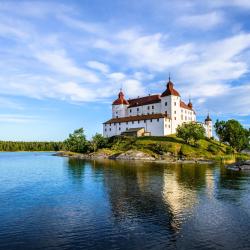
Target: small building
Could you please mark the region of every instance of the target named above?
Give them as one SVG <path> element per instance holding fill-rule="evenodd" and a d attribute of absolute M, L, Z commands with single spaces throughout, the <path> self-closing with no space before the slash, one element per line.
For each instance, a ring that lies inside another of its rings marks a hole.
<path fill-rule="evenodd" d="M 136 136 L 134 137 L 149 136 L 150 134 L 150 132 L 146 132 L 144 127 L 140 127 L 142 128 L 132 128 L 128 129 L 125 131 L 121 133 L 121 135 L 128 136 Z"/>
<path fill-rule="evenodd" d="M 105 137 L 109 137 L 123 134 L 140 136 L 145 135 L 160 136 L 164 136 L 176 133 L 176 130 L 179 125 L 190 122 L 196 122 L 196 113 L 190 100 L 187 104 L 182 100 L 180 94 L 174 87 L 173 82 L 169 79 L 166 86 L 166 90 L 161 94 L 150 95 L 127 100 L 126 99 L 122 90 L 119 91 L 118 97 L 112 104 L 112 118 L 103 123 L 103 134 Z M 212 121 L 209 115 L 208 116 L 202 125 L 205 129 L 207 137 L 212 137 Z"/>

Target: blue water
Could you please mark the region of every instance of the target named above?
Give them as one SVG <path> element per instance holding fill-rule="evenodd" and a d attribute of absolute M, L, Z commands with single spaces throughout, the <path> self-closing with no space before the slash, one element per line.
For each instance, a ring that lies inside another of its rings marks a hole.
<path fill-rule="evenodd" d="M 174 165 L 150 163 L 142 163 L 107 161 L 81 161 L 53 156 L 53 153 L 0 153 L 0 249 L 129 249 L 250 249 L 250 173 L 228 171 L 222 166 L 200 165 Z"/>

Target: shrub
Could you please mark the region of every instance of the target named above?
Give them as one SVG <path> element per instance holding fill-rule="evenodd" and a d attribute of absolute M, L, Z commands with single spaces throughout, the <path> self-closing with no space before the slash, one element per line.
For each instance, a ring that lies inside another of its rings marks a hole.
<path fill-rule="evenodd" d="M 107 147 L 108 141 L 108 139 L 104 137 L 100 134 L 96 133 L 92 138 L 91 145 L 91 147 L 94 152 L 98 149 L 99 149 Z"/>
<path fill-rule="evenodd" d="M 197 141 L 204 138 L 205 134 L 205 130 L 203 126 L 197 123 L 184 123 L 180 126 L 178 126 L 177 131 L 177 137 L 182 138 L 186 143 L 191 144 L 196 144 Z"/>
<path fill-rule="evenodd" d="M 217 153 L 218 151 L 218 147 L 214 146 L 216 145 L 210 144 L 207 149 L 209 152 L 213 153 Z"/>
<path fill-rule="evenodd" d="M 72 151 L 73 152 L 82 153 L 86 153 L 89 149 L 89 143 L 86 139 L 83 128 L 81 128 L 74 131 L 73 134 L 69 134 L 68 140 L 67 138 L 64 142 L 64 143 L 66 150 Z"/>
<path fill-rule="evenodd" d="M 233 154 L 234 152 L 233 148 L 229 147 L 227 147 L 226 150 L 226 154 Z"/>

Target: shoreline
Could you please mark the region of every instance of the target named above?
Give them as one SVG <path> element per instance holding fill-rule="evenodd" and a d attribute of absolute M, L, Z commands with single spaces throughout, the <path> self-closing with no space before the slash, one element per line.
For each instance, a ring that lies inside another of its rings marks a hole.
<path fill-rule="evenodd" d="M 53 154 L 56 156 L 63 157 L 67 157 L 72 159 L 87 160 L 116 160 L 125 161 L 152 162 L 158 163 L 177 164 L 212 164 L 216 163 L 216 161 L 209 159 L 179 159 L 175 157 L 170 157 L 167 159 L 158 159 L 151 156 L 146 155 L 146 154 L 139 151 L 132 152 L 135 154 L 129 155 L 125 153 L 111 155 L 94 153 L 86 154 L 67 152 L 69 151 L 60 151 Z"/>

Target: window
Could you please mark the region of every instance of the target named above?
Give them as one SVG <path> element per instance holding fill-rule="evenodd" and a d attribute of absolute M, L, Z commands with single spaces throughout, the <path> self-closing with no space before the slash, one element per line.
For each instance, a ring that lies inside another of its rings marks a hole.
<path fill-rule="evenodd" d="M 137 108 L 137 111 L 139 111 L 139 108 Z"/>
<path fill-rule="evenodd" d="M 151 113 L 154 114 L 154 112 Z"/>
<path fill-rule="evenodd" d="M 111 127 L 110 130 L 111 132 Z"/>
<path fill-rule="evenodd" d="M 111 126 L 111 123 L 108 125 Z"/>
<path fill-rule="evenodd" d="M 132 121 L 132 124 L 134 124 L 134 121 Z"/>
<path fill-rule="evenodd" d="M 116 113 L 117 114 L 118 114 L 117 110 Z"/>
<path fill-rule="evenodd" d="M 129 112 L 131 113 L 132 112 L 131 108 Z"/>
<path fill-rule="evenodd" d="M 174 120 L 176 120 L 176 117 L 174 117 Z"/>
<path fill-rule="evenodd" d="M 175 107 L 176 106 L 176 102 L 174 102 Z"/>
<path fill-rule="evenodd" d="M 154 109 L 154 106 L 152 104 L 152 109 Z"/>
<path fill-rule="evenodd" d="M 170 129 L 170 124 L 169 127 Z"/>
<path fill-rule="evenodd" d="M 159 118 L 158 117 L 157 122 L 159 122 Z"/>
<path fill-rule="evenodd" d="M 148 111 L 150 108 L 150 106 L 148 106 Z"/>
<path fill-rule="evenodd" d="M 125 129 L 128 130 L 128 128 Z"/>
<path fill-rule="evenodd" d="M 107 131 L 106 127 L 105 129 L 105 133 Z"/>
<path fill-rule="evenodd" d="M 118 118 L 118 116 L 115 117 Z"/>
<path fill-rule="evenodd" d="M 181 115 L 181 120 L 183 120 L 183 115 Z"/>
<path fill-rule="evenodd" d="M 128 124 L 128 122 L 125 123 Z"/>
<path fill-rule="evenodd" d="M 146 123 L 146 120 L 144 120 L 144 123 Z"/>
<path fill-rule="evenodd" d="M 152 118 L 150 121 L 152 122 Z"/>
<path fill-rule="evenodd" d="M 174 111 L 174 114 L 176 114 L 176 111 Z"/>
<path fill-rule="evenodd" d="M 138 125 L 140 122 L 141 121 L 138 121 Z"/>
<path fill-rule="evenodd" d="M 121 130 L 120 126 L 119 129 L 120 130 Z"/>
<path fill-rule="evenodd" d="M 120 121 L 119 124 L 120 125 L 121 125 Z"/>
<path fill-rule="evenodd" d="M 165 102 L 165 106 L 167 106 L 167 102 Z"/>

